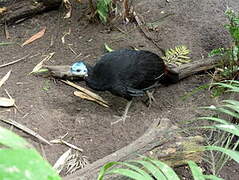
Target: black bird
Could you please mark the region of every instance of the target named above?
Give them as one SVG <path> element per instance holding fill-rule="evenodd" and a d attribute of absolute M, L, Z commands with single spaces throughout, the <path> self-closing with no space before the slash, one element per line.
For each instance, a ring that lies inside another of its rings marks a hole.
<path fill-rule="evenodd" d="M 167 67 L 162 59 L 156 54 L 149 51 L 141 50 L 136 50 L 122 49 L 120 50 L 112 51 L 102 56 L 100 60 L 93 67 L 86 63 L 81 61 L 74 63 L 71 67 L 71 73 L 76 76 L 83 77 L 87 85 L 94 90 L 99 91 L 108 91 L 117 96 L 119 96 L 128 100 L 123 116 L 121 117 L 124 122 L 127 116 L 128 110 L 132 102 L 132 98 L 138 96 L 143 96 L 145 92 L 155 87 L 159 84 L 168 84 L 175 83 L 179 81 L 179 74 L 171 70 Z"/>

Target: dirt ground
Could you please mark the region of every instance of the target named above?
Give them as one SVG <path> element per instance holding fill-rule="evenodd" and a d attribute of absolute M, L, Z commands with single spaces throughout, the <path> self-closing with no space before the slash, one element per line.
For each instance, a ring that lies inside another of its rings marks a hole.
<path fill-rule="evenodd" d="M 4 90 L 5 88 L 15 100 L 20 111 L 1 109 L 1 116 L 12 119 L 34 130 L 47 139 L 51 140 L 68 133 L 65 140 L 84 149 L 83 155 L 87 156 L 90 162 L 97 160 L 125 146 L 142 135 L 155 118 L 162 117 L 170 118 L 176 125 L 184 120 L 190 120 L 202 114 L 196 107 L 215 103 L 215 99 L 210 98 L 209 93 L 204 91 L 198 93 L 183 101 L 181 97 L 195 88 L 209 81 L 210 77 L 205 74 L 192 76 L 174 85 L 167 87 L 158 88 L 155 94 L 158 103 L 148 109 L 142 102 L 142 98 L 135 99 L 129 113 L 130 117 L 124 123 L 110 124 L 115 121 L 112 115 L 119 115 L 126 105 L 126 101 L 107 92 L 98 93 L 105 99 L 111 103 L 111 108 L 105 108 L 95 103 L 80 99 L 72 94 L 74 89 L 60 82 L 41 77 L 37 77 L 29 74 L 35 65 L 51 52 L 56 53 L 47 64 L 54 65 L 70 64 L 78 60 L 84 60 L 93 65 L 104 52 L 104 42 L 114 49 L 132 46 L 137 48 L 150 50 L 159 54 L 159 50 L 149 41 L 145 39 L 133 24 L 125 25 L 121 22 L 117 24 L 125 33 L 120 32 L 114 28 L 111 32 L 107 27 L 97 23 L 90 24 L 82 17 L 87 5 L 83 3 L 76 6 L 70 19 L 63 19 L 64 11 L 55 11 L 36 16 L 19 24 L 8 27 L 12 42 L 22 43 L 45 26 L 46 30 L 44 37 L 22 48 L 18 45 L 0 46 L 0 52 L 1 56 L 0 65 L 29 55 L 25 61 L 0 69 L 0 77 L 3 77 L 12 68 L 12 73 L 8 81 L 0 90 L 2 96 L 7 96 Z M 186 45 L 191 51 L 192 60 L 196 61 L 206 56 L 208 52 L 214 48 L 228 46 L 230 41 L 229 35 L 222 26 L 227 22 L 224 13 L 227 6 L 239 10 L 238 0 L 172 0 L 168 3 L 163 0 L 140 0 L 135 3 L 135 10 L 143 16 L 146 22 L 153 22 L 163 16 L 162 12 L 175 14 L 167 18 L 160 24 L 158 31 L 152 32 L 159 45 L 164 49 L 171 48 L 177 45 Z M 12 129 L 29 141 L 53 164 L 67 148 L 63 145 L 46 146 L 40 147 L 39 143 L 29 136 L 17 130 Z M 234 180 L 239 179 L 238 171 L 239 165 L 232 162 L 222 170 L 222 176 L 227 180 Z M 3 26 L 0 31 L 0 42 L 6 41 Z M 71 29 L 70 35 L 65 36 L 65 45 L 60 38 Z M 0 126 L 8 126 L 0 122 Z M 84 81 L 79 84 L 85 86 Z"/>

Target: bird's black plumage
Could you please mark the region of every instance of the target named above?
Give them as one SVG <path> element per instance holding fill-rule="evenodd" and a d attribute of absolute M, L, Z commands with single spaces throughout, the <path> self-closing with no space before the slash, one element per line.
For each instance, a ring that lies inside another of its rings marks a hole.
<path fill-rule="evenodd" d="M 84 79 L 89 87 L 95 90 L 102 91 L 109 91 L 113 94 L 130 100 L 135 96 L 141 96 L 144 94 L 144 90 L 151 86 L 157 82 L 164 84 L 169 83 L 178 82 L 178 74 L 173 72 L 168 69 L 161 58 L 157 55 L 151 52 L 142 50 L 139 51 L 135 50 L 123 49 L 104 54 L 94 67 L 89 68 L 89 72 L 87 77 Z"/>
<path fill-rule="evenodd" d="M 73 64 L 71 68 L 72 73 L 75 75 L 83 76 L 87 85 L 91 88 L 98 91 L 109 91 L 113 94 L 117 96 L 123 97 L 129 101 L 126 106 L 124 114 L 121 119 L 124 121 L 127 116 L 127 113 L 132 101 L 131 101 L 133 97 L 138 96 L 143 96 L 147 90 L 155 87 L 155 84 L 168 84 L 177 82 L 179 79 L 178 73 L 171 70 L 167 67 L 162 59 L 157 55 L 149 51 L 139 50 L 140 51 L 135 50 L 123 49 L 121 50 L 117 50 L 106 54 L 102 56 L 98 62 L 93 67 L 83 62 L 78 62 Z"/>

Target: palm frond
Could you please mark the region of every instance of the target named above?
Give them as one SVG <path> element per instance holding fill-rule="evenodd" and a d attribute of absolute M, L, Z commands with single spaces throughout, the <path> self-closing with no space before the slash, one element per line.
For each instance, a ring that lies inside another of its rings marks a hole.
<path fill-rule="evenodd" d="M 182 45 L 181 46 L 177 46 L 174 48 L 173 48 L 166 50 L 165 56 L 161 58 L 164 59 L 167 64 L 175 66 L 179 66 L 179 65 L 191 62 L 191 60 L 189 56 L 188 56 L 190 52 L 190 51 L 186 46 Z"/>

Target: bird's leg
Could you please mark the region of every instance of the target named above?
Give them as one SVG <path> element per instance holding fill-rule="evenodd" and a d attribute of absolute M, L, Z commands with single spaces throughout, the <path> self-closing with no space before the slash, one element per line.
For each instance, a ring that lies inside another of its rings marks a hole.
<path fill-rule="evenodd" d="M 148 107 L 151 107 L 152 103 L 152 102 L 156 102 L 156 100 L 153 95 L 155 90 L 155 89 L 150 92 L 148 89 L 146 92 L 146 93 L 148 97 Z"/>
<path fill-rule="evenodd" d="M 152 104 L 152 102 L 156 102 L 156 100 L 153 95 L 155 91 L 155 89 L 150 92 L 148 89 L 146 92 L 146 93 L 148 97 L 148 104 L 149 102 L 148 106 L 150 107 Z"/>
<path fill-rule="evenodd" d="M 121 121 L 123 121 L 123 124 L 128 116 L 127 115 L 130 107 L 132 103 L 132 100 L 129 101 L 128 101 L 124 111 L 123 115 L 119 117 L 120 116 L 115 116 L 116 118 L 120 118 L 116 121 L 111 123 L 111 125 L 115 124 Z"/>
<path fill-rule="evenodd" d="M 152 103 L 152 102 L 156 102 L 156 100 L 153 95 L 155 91 L 155 88 L 161 86 L 161 84 L 160 84 L 157 82 L 151 86 L 147 88 L 143 89 L 146 93 L 148 97 L 148 99 L 146 101 L 147 106 L 150 107 L 151 107 Z M 153 89 L 150 93 L 149 89 L 150 90 Z"/>

